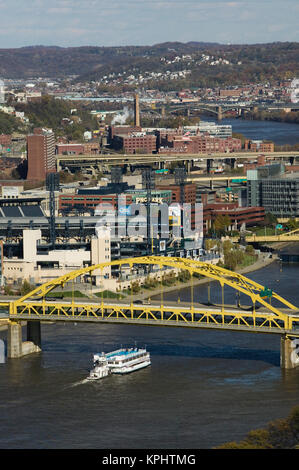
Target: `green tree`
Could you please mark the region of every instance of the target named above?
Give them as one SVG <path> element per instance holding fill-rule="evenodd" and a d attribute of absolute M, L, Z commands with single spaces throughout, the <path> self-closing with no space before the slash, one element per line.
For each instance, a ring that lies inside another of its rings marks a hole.
<path fill-rule="evenodd" d="M 264 225 L 269 227 L 275 227 L 277 223 L 277 218 L 271 213 L 267 212 L 265 215 L 264 221 Z"/>
<path fill-rule="evenodd" d="M 223 251 L 224 255 L 229 253 L 233 248 L 233 245 L 231 241 L 229 240 L 224 240 L 222 246 Z"/>
<path fill-rule="evenodd" d="M 247 245 L 245 249 L 246 254 L 253 255 L 254 255 L 255 251 L 253 246 L 251 245 Z"/>
<path fill-rule="evenodd" d="M 261 429 L 250 431 L 245 438 L 245 439 L 238 443 L 234 441 L 226 443 L 218 447 L 222 449 L 298 449 L 299 439 L 299 406 L 295 406 L 287 419 L 280 419 L 269 423 L 265 429 Z"/>
<path fill-rule="evenodd" d="M 132 281 L 131 284 L 131 289 L 132 293 L 138 293 L 141 289 L 139 281 Z"/>
<path fill-rule="evenodd" d="M 299 222 L 295 221 L 297 220 L 293 218 L 290 218 L 287 223 L 287 226 L 290 231 L 297 229 L 299 226 Z"/>
<path fill-rule="evenodd" d="M 20 292 L 22 296 L 27 294 L 34 290 L 34 286 L 32 285 L 25 279 L 22 284 L 20 291 Z"/>
<path fill-rule="evenodd" d="M 231 225 L 231 221 L 228 215 L 223 215 L 219 214 L 215 219 L 215 220 L 213 224 L 214 230 L 219 234 L 224 234 L 227 230 L 227 228 Z"/>

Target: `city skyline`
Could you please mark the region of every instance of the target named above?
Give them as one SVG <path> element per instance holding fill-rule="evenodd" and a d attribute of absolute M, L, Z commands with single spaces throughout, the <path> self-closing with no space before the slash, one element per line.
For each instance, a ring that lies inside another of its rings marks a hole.
<path fill-rule="evenodd" d="M 206 1 L 196 0 L 152 0 L 127 0 L 126 4 L 117 0 L 111 3 L 106 0 L 90 0 L 83 3 L 78 0 L 53 0 L 50 5 L 44 0 L 32 0 L 29 4 L 23 0 L 12 0 L 9 4 L 0 0 L 0 12 L 2 27 L 0 34 L 0 48 L 14 48 L 37 45 L 69 47 L 93 45 L 102 46 L 153 45 L 161 42 L 174 41 L 185 42 L 194 41 L 227 44 L 249 44 L 294 41 L 299 41 L 298 22 L 299 6 L 296 0 L 286 0 L 283 5 L 279 0 L 265 0 L 259 1 L 239 0 L 235 1 L 217 0 Z"/>

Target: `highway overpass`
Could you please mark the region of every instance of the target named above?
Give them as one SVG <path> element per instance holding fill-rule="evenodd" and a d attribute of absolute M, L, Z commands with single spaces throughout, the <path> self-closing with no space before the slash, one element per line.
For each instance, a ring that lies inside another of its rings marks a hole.
<path fill-rule="evenodd" d="M 66 167 L 75 167 L 79 166 L 80 168 L 109 166 L 129 164 L 133 165 L 156 164 L 162 168 L 165 164 L 169 164 L 173 162 L 182 162 L 186 164 L 191 164 L 198 161 L 225 160 L 256 160 L 260 154 L 251 152 L 235 152 L 231 153 L 187 154 L 176 153 L 168 154 L 108 154 L 86 155 L 56 155 L 57 172 Z M 287 152 L 273 152 L 263 153 L 267 159 L 269 158 L 289 161 L 299 156 L 299 151 L 291 151 Z"/>

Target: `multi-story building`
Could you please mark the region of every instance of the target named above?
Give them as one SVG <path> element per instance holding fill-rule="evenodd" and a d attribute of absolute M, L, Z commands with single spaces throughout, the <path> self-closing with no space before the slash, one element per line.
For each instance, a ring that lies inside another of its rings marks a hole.
<path fill-rule="evenodd" d="M 299 217 L 299 179 L 285 178 L 279 179 L 268 179 L 262 181 L 260 190 L 262 203 L 267 213 L 270 212 L 278 218 L 295 218 Z"/>
<path fill-rule="evenodd" d="M 226 138 L 221 138 L 213 137 L 206 135 L 208 136 L 168 136 L 167 142 L 165 142 L 166 146 L 159 149 L 159 153 L 186 153 L 190 154 L 211 153 L 229 153 L 239 151 L 241 150 L 242 146 L 241 140 L 234 138 L 230 137 Z"/>
<path fill-rule="evenodd" d="M 143 129 L 147 132 L 155 133 L 157 135 L 158 147 L 167 145 L 167 142 L 172 140 L 172 136 L 192 137 L 199 136 L 201 137 L 206 136 L 215 137 L 223 139 L 232 138 L 232 125 L 227 125 L 217 124 L 213 122 L 205 122 L 203 121 L 198 123 L 198 125 L 190 126 L 183 126 L 176 129 L 170 128 L 158 128 L 160 129 L 151 128 Z"/>
<path fill-rule="evenodd" d="M 265 210 L 282 219 L 295 217 L 299 217 L 299 178 L 294 178 L 292 174 L 285 175 L 283 165 L 279 164 L 273 164 L 247 171 L 247 200 L 248 206 L 263 206 Z"/>
<path fill-rule="evenodd" d="M 217 124 L 213 122 L 209 122 L 201 121 L 195 126 L 183 126 L 183 133 L 189 132 L 191 135 L 206 134 L 213 137 L 226 138 L 232 137 L 232 126 L 225 124 Z"/>
<path fill-rule="evenodd" d="M 142 130 L 143 129 L 139 126 L 119 125 L 113 125 L 109 127 L 108 133 L 108 137 L 109 143 L 112 143 L 115 135 L 129 135 L 130 133 L 137 132 L 141 132 Z"/>
<path fill-rule="evenodd" d="M 82 213 L 94 213 L 99 204 L 108 204 L 115 209 L 117 209 L 118 199 L 121 193 L 129 189 L 128 183 L 121 183 L 117 184 L 109 184 L 103 187 L 89 188 L 80 188 L 74 193 L 59 194 L 59 213 L 67 213 L 73 210 Z M 131 204 L 133 199 L 130 193 L 124 196 L 126 205 Z"/>
<path fill-rule="evenodd" d="M 239 207 L 238 202 L 226 203 L 217 203 L 205 205 L 203 209 L 203 216 L 204 230 L 207 231 L 212 227 L 213 223 L 219 215 L 228 216 L 231 222 L 230 229 L 235 230 L 241 229 L 251 225 L 255 225 L 258 223 L 263 221 L 265 216 L 265 209 L 262 207 Z"/>
<path fill-rule="evenodd" d="M 100 146 L 98 142 L 91 142 L 87 143 L 60 143 L 56 144 L 56 154 L 61 155 L 65 154 L 70 155 L 77 155 L 82 154 L 87 155 L 98 154 L 100 150 Z"/>
<path fill-rule="evenodd" d="M 32 180 L 45 180 L 47 173 L 55 172 L 55 137 L 53 131 L 49 129 L 43 129 L 35 128 L 33 134 L 27 136 L 27 158 L 28 166 L 27 179 Z"/>
<path fill-rule="evenodd" d="M 120 150 L 124 150 L 124 152 L 128 154 L 132 154 L 138 152 L 147 153 L 151 153 L 156 152 L 157 148 L 157 139 L 155 135 L 149 135 L 143 132 L 139 132 L 126 135 L 115 135 L 113 141 L 113 145 L 115 149 Z"/>
<path fill-rule="evenodd" d="M 194 183 L 188 183 L 184 184 L 184 193 L 182 196 L 181 191 L 181 186 L 176 184 L 171 184 L 167 186 L 160 184 L 162 185 L 156 185 L 157 190 L 158 189 L 165 190 L 171 190 L 171 202 L 173 203 L 177 202 L 180 203 L 183 199 L 185 203 L 189 203 L 194 204 L 196 203 L 196 195 L 197 191 L 196 184 Z"/>
<path fill-rule="evenodd" d="M 263 152 L 267 153 L 271 153 L 275 151 L 275 147 L 273 142 L 271 141 L 254 141 L 246 139 L 244 144 L 245 150 L 249 150 L 255 152 L 259 152 L 263 153 Z"/>

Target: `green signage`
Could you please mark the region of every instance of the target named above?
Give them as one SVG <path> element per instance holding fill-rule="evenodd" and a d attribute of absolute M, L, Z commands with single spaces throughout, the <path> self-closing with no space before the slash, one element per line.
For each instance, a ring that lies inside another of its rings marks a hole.
<path fill-rule="evenodd" d="M 272 297 L 272 295 L 273 291 L 270 289 L 266 287 L 260 292 L 259 296 L 260 294 L 260 297 L 264 298 L 265 297 L 270 297 L 268 298 Z"/>

